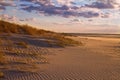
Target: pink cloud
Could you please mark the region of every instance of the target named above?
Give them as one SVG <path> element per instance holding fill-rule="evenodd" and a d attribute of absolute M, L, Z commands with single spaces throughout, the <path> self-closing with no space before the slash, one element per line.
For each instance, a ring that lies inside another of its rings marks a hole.
<path fill-rule="evenodd" d="M 1 20 L 14 21 L 18 21 L 19 19 L 15 16 L 10 16 L 6 14 L 1 14 L 3 15 L 0 15 Z"/>

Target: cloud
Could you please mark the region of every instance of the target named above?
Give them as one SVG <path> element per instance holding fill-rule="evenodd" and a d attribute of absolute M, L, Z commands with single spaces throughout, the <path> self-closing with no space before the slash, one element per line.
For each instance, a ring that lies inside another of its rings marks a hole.
<path fill-rule="evenodd" d="M 71 6 L 74 0 L 57 0 L 57 3 L 61 5 L 64 5 Z"/>
<path fill-rule="evenodd" d="M 74 16 L 75 17 L 81 17 L 79 16 L 87 18 L 95 17 L 98 17 L 99 15 L 99 13 L 92 11 L 83 11 L 79 12 L 76 10 L 72 9 L 67 6 L 56 7 L 52 5 L 47 5 L 49 6 L 43 6 L 45 7 L 40 6 L 36 7 L 35 6 L 31 6 L 23 8 L 22 9 L 27 11 L 30 12 L 34 10 L 40 12 L 40 13 L 44 13 L 46 15 L 57 15 L 62 16 L 67 18 L 68 17 Z"/>
<path fill-rule="evenodd" d="M 16 5 L 12 2 L 8 1 L 0 1 L 0 5 L 3 6 L 14 6 Z"/>
<path fill-rule="evenodd" d="M 4 6 L 0 6 L 0 10 L 5 10 L 5 7 Z"/>
<path fill-rule="evenodd" d="M 115 6 L 109 3 L 98 2 L 94 2 L 90 5 L 85 5 L 85 6 L 93 8 L 104 9 L 113 9 L 114 7 Z"/>
<path fill-rule="evenodd" d="M 79 15 L 87 18 L 95 17 L 99 17 L 100 14 L 96 12 L 88 11 L 87 13 L 86 11 L 84 12 L 79 13 Z"/>
<path fill-rule="evenodd" d="M 49 1 L 43 0 L 45 1 L 41 1 L 31 0 L 33 1 L 27 1 L 29 2 L 33 2 L 34 1 L 35 4 L 39 4 L 39 6 L 29 5 L 31 6 L 24 7 L 20 9 L 30 12 L 35 11 L 36 11 L 40 13 L 41 14 L 42 13 L 46 15 L 56 15 L 66 17 L 66 18 L 71 17 L 83 17 L 87 18 L 98 17 L 99 15 L 99 13 L 98 13 L 93 10 L 92 12 L 92 10 L 84 11 L 86 10 L 82 11 L 82 9 L 83 7 L 72 6 L 64 5 L 58 6 L 50 4 L 52 3 L 48 0 Z M 68 3 L 72 1 L 74 0 L 66 0 L 68 1 L 61 0 L 57 0 L 57 2 L 62 3 Z M 27 0 L 23 0 L 25 1 Z"/>
<path fill-rule="evenodd" d="M 82 20 L 78 19 L 74 19 L 70 21 L 74 22 L 80 22 Z"/>
<path fill-rule="evenodd" d="M 0 17 L 1 20 L 14 21 L 18 21 L 19 19 L 15 16 L 10 16 L 6 14 L 1 14 Z"/>
<path fill-rule="evenodd" d="M 25 21 L 36 21 L 36 18 L 26 18 Z"/>
<path fill-rule="evenodd" d="M 104 18 L 109 18 L 111 15 L 108 13 L 104 14 L 101 14 L 101 17 Z"/>
<path fill-rule="evenodd" d="M 16 6 L 16 4 L 12 3 L 14 2 L 10 0 L 10 1 L 1 0 L 0 3 L 0 10 L 5 10 L 6 8 L 6 6 Z"/>
<path fill-rule="evenodd" d="M 90 19 L 87 21 L 91 22 L 94 20 Z"/>
<path fill-rule="evenodd" d="M 107 1 L 109 2 L 104 2 L 108 0 L 101 0 L 91 1 L 87 2 L 90 4 L 85 3 L 87 4 L 84 4 L 84 6 L 81 6 L 75 5 L 80 2 L 82 3 L 82 1 L 87 1 L 85 0 L 77 0 L 79 1 L 73 0 L 18 0 L 19 8 L 22 10 L 26 11 L 30 13 L 33 11 L 36 11 L 36 13 L 41 14 L 48 16 L 54 15 L 61 16 L 66 18 L 73 17 L 78 17 L 91 18 L 98 17 L 105 18 L 109 18 L 109 15 L 107 14 L 103 14 L 101 17 L 102 9 L 113 9 L 115 8 L 114 4 L 115 6 L 115 1 L 109 0 Z M 0 10 L 5 10 L 5 7 L 8 6 L 15 6 L 14 1 L 15 0 L 11 1 L 7 1 L 9 2 L 3 0 L 1 1 L 0 2 Z"/>

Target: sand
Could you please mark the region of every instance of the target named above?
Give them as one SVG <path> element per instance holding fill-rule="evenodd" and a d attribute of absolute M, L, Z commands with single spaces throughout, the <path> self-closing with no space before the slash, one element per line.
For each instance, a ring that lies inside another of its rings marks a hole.
<path fill-rule="evenodd" d="M 120 38 L 111 38 L 93 37 L 84 37 L 78 36 L 80 37 L 70 37 L 73 39 L 78 41 L 82 41 L 83 45 L 74 47 L 58 48 L 47 48 L 48 51 L 49 49 L 50 54 L 48 54 L 44 55 L 49 62 L 48 64 L 41 64 L 38 66 L 38 70 L 35 72 L 22 72 L 12 71 L 8 70 L 4 72 L 6 75 L 4 79 L 0 79 L 1 80 L 120 80 Z M 47 50 L 46 49 L 45 47 L 43 51 Z M 15 56 L 12 58 L 16 58 Z"/>

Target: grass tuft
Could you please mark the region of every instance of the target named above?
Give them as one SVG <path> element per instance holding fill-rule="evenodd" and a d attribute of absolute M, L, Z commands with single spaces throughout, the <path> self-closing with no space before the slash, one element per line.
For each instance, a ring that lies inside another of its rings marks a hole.
<path fill-rule="evenodd" d="M 7 62 L 5 62 L 4 53 L 3 52 L 0 52 L 0 64 L 3 64 Z"/>
<path fill-rule="evenodd" d="M 28 47 L 27 43 L 23 42 L 20 42 L 16 43 L 16 44 L 25 48 L 29 48 Z"/>
<path fill-rule="evenodd" d="M 3 78 L 4 77 L 4 73 L 2 72 L 0 72 L 0 78 Z"/>

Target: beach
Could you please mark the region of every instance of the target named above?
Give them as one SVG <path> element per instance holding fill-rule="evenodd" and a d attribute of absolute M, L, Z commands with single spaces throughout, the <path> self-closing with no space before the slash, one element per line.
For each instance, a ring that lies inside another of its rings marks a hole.
<path fill-rule="evenodd" d="M 36 70 L 32 72 L 27 71 L 25 72 L 21 72 L 13 70 L 7 70 L 3 72 L 7 75 L 4 76 L 6 77 L 1 80 L 119 80 L 120 78 L 120 39 L 118 38 L 114 38 L 92 37 L 88 37 L 79 36 L 75 37 L 69 37 L 77 41 L 81 41 L 83 44 L 79 46 L 74 46 L 62 48 L 43 48 L 43 53 L 46 49 L 47 50 L 49 54 L 44 55 L 44 56 L 48 62 L 49 63 L 41 64 L 37 65 L 37 70 Z M 15 61 L 15 55 L 13 58 L 14 58 Z M 34 59 L 34 58 L 35 57 L 31 58 Z"/>

